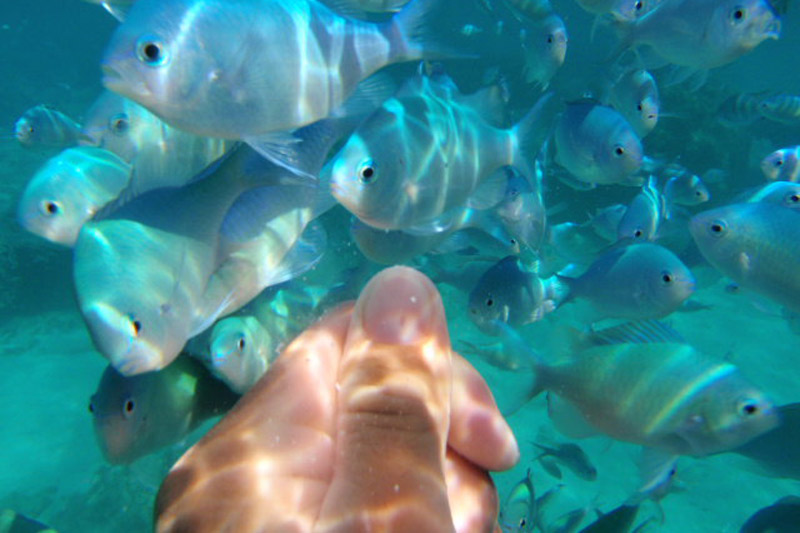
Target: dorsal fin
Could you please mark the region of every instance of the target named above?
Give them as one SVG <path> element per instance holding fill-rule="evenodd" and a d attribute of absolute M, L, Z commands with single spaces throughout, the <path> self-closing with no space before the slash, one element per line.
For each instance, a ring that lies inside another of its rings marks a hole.
<path fill-rule="evenodd" d="M 592 332 L 585 340 L 596 346 L 603 345 L 626 344 L 671 343 L 686 344 L 685 339 L 672 327 L 662 322 L 655 320 L 642 320 L 622 324 L 601 330 Z"/>

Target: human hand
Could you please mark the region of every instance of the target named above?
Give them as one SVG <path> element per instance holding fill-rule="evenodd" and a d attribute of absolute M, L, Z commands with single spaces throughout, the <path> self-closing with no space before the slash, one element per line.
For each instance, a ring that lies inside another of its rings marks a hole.
<path fill-rule="evenodd" d="M 391 531 L 406 532 L 491 531 L 497 527 L 497 494 L 487 470 L 505 470 L 516 464 L 520 454 L 512 432 L 498 410 L 486 384 L 473 366 L 452 351 L 441 298 L 430 280 L 410 268 L 394 267 L 377 274 L 363 290 L 357 302 L 334 310 L 291 343 L 260 382 L 223 419 L 175 465 L 159 491 L 156 506 L 157 531 L 261 532 L 284 531 L 316 532 Z"/>

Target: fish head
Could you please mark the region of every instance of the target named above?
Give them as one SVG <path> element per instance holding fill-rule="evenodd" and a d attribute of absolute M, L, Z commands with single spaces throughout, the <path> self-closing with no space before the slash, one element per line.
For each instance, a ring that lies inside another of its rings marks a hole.
<path fill-rule="evenodd" d="M 566 27 L 563 21 L 558 15 L 552 14 L 543 21 L 542 28 L 543 55 L 542 59 L 555 70 L 563 64 L 566 56 L 568 41 L 568 36 Z"/>
<path fill-rule="evenodd" d="M 750 202 L 757 201 L 763 203 L 778 205 L 792 209 L 800 209 L 800 184 L 786 181 L 776 181 L 765 186 L 751 197 Z"/>
<path fill-rule="evenodd" d="M 728 50 L 730 54 L 730 61 L 754 48 L 766 39 L 778 39 L 781 31 L 781 19 L 768 0 L 727 0 L 718 3 L 712 16 L 706 39 L 713 42 L 712 46 L 716 46 L 721 50 Z"/>
<path fill-rule="evenodd" d="M 124 22 L 117 28 L 108 45 L 101 63 L 104 87 L 146 107 L 172 124 L 197 133 L 213 136 L 215 131 L 203 123 L 199 124 L 197 120 L 205 116 L 204 108 L 212 108 L 216 101 L 208 93 L 214 87 L 218 87 L 221 74 L 219 59 L 227 54 L 237 39 L 217 39 L 213 37 L 225 33 L 227 19 L 216 13 L 219 8 L 215 2 L 143 0 L 136 3 Z M 224 24 L 215 31 L 207 32 L 215 14 Z"/>
<path fill-rule="evenodd" d="M 516 256 L 507 256 L 487 270 L 481 277 L 469 295 L 468 304 L 469 317 L 480 330 L 489 335 L 499 335 L 498 323 L 509 323 L 512 319 L 512 313 L 524 313 L 524 310 L 512 308 L 520 305 L 522 298 L 515 293 L 526 290 L 524 274 L 520 271 Z"/>
<path fill-rule="evenodd" d="M 24 115 L 16 121 L 14 129 L 14 134 L 16 138 L 22 145 L 27 147 L 32 146 L 35 142 L 35 126 L 34 121 L 29 117 Z"/>
<path fill-rule="evenodd" d="M 605 151 L 603 159 L 610 168 L 610 174 L 626 177 L 638 171 L 641 167 L 643 159 L 643 149 L 639 138 L 629 124 L 625 121 L 625 127 L 618 128 L 616 134 L 608 138 L 608 141 L 605 145 Z M 625 120 L 620 115 L 620 120 Z"/>
<path fill-rule="evenodd" d="M 237 392 L 244 392 L 259 378 L 266 372 L 268 364 L 266 355 L 270 352 L 273 343 L 270 335 L 253 316 L 242 316 L 226 318 L 217 322 L 212 330 L 209 342 L 209 369 L 219 378 Z"/>
<path fill-rule="evenodd" d="M 778 426 L 780 419 L 774 404 L 762 391 L 745 381 L 730 363 L 716 366 L 715 371 L 720 377 L 709 387 L 704 399 L 685 425 L 683 436 L 689 443 L 696 454 L 701 455 L 720 452 L 737 448 L 750 440 Z"/>
<path fill-rule="evenodd" d="M 171 263 L 175 256 L 174 251 L 180 244 L 150 228 L 125 220 L 106 220 L 87 224 L 80 233 L 74 249 L 74 278 L 79 307 L 96 348 L 121 373 L 128 376 L 161 369 L 175 359 L 190 336 L 195 310 L 200 307 L 193 293 L 198 284 L 191 268 L 178 268 Z"/>
<path fill-rule="evenodd" d="M 770 180 L 777 180 L 786 162 L 787 151 L 785 148 L 774 152 L 765 157 L 761 162 L 761 169 L 765 177 Z"/>
<path fill-rule="evenodd" d="M 126 161 L 132 161 L 144 143 L 154 143 L 161 138 L 164 125 L 162 121 L 145 108 L 134 101 L 112 92 L 106 91 L 95 102 L 90 109 L 84 122 L 83 131 L 96 145 L 114 153 Z"/>
<path fill-rule="evenodd" d="M 406 219 L 420 193 L 415 187 L 414 170 L 408 168 L 407 150 L 404 145 L 405 137 L 397 126 L 396 117 L 392 111 L 387 112 L 385 103 L 383 108 L 375 113 L 350 137 L 345 145 L 323 170 L 321 180 L 329 180 L 333 196 L 349 211 L 365 223 L 378 229 L 402 229 L 402 221 Z"/>
<path fill-rule="evenodd" d="M 658 121 L 659 115 L 659 101 L 652 96 L 646 96 L 637 103 L 636 115 L 641 126 L 641 131 L 646 132 L 652 131 L 655 127 Z"/>
<path fill-rule="evenodd" d="M 654 291 L 654 300 L 659 303 L 660 307 L 670 312 L 676 309 L 693 294 L 696 288 L 696 280 L 689 268 L 669 251 L 664 249 L 668 252 L 660 263 L 659 267 L 653 271 L 652 284 Z"/>
<path fill-rule="evenodd" d="M 147 453 L 146 447 L 150 437 L 146 414 L 151 408 L 149 404 L 150 395 L 146 393 L 152 390 L 154 382 L 158 378 L 151 373 L 127 379 L 110 366 L 105 370 L 95 393 L 90 397 L 89 410 L 92 416 L 96 439 L 103 455 L 111 464 L 126 464 Z"/>
<path fill-rule="evenodd" d="M 758 231 L 749 225 L 747 219 L 754 206 L 759 204 L 734 204 L 702 212 L 696 215 L 690 220 L 689 227 L 690 232 L 702 255 L 716 268 L 737 280 L 742 280 L 749 276 L 749 258 L 750 241 L 754 238 L 753 231 Z"/>

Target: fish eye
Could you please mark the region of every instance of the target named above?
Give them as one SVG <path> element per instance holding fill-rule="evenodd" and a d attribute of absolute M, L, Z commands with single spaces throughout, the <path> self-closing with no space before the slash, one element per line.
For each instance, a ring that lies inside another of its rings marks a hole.
<path fill-rule="evenodd" d="M 527 522 L 525 518 L 524 517 L 520 519 L 519 523 L 519 527 L 524 529 L 527 524 Z"/>
<path fill-rule="evenodd" d="M 634 238 L 637 239 L 642 237 L 643 236 L 643 232 L 642 230 L 637 228 L 634 232 L 633 235 Z"/>
<path fill-rule="evenodd" d="M 486 306 L 488 307 L 492 307 L 494 304 L 493 298 L 491 297 L 489 297 L 486 301 Z"/>
<path fill-rule="evenodd" d="M 778 167 L 783 166 L 781 165 L 785 162 L 781 159 L 776 159 L 774 162 L 774 166 Z"/>
<path fill-rule="evenodd" d="M 138 337 L 140 334 L 142 327 L 142 325 L 140 321 L 136 319 L 131 315 L 129 315 L 130 323 L 132 331 L 134 337 Z"/>
<path fill-rule="evenodd" d="M 363 183 L 368 183 L 372 182 L 375 178 L 375 167 L 373 159 L 367 159 L 361 163 L 358 168 L 357 173 L 359 180 Z"/>
<path fill-rule="evenodd" d="M 245 340 L 242 336 L 238 341 L 237 343 L 237 347 L 240 352 L 244 350 L 246 343 L 245 344 Z"/>
<path fill-rule="evenodd" d="M 135 407 L 135 403 L 133 399 L 128 398 L 125 402 L 123 407 L 124 411 L 124 414 L 126 417 L 131 415 L 134 411 Z"/>
<path fill-rule="evenodd" d="M 129 127 L 128 115 L 125 113 L 120 113 L 111 117 L 109 121 L 109 127 L 112 132 L 119 135 L 125 134 L 128 131 Z"/>
<path fill-rule="evenodd" d="M 722 236 L 727 228 L 726 223 L 722 220 L 715 220 L 710 224 L 709 228 L 712 234 L 716 236 Z"/>
<path fill-rule="evenodd" d="M 664 284 L 670 284 L 674 279 L 674 278 L 673 274 L 667 271 L 663 271 L 661 275 L 661 279 Z"/>
<path fill-rule="evenodd" d="M 44 200 L 40 206 L 42 213 L 46 216 L 51 216 L 56 215 L 61 212 L 61 208 L 59 203 L 55 201 L 49 200 Z"/>
<path fill-rule="evenodd" d="M 152 36 L 145 36 L 138 41 L 136 50 L 138 59 L 149 66 L 159 66 L 165 64 L 167 59 L 167 55 L 162 42 Z"/>
<path fill-rule="evenodd" d="M 638 111 L 642 111 L 643 109 L 643 107 L 641 103 L 638 103 L 637 105 L 637 109 Z"/>
<path fill-rule="evenodd" d="M 796 193 L 791 193 L 793 194 L 789 194 L 786 198 L 786 203 L 789 204 L 795 204 L 800 203 L 800 194 Z"/>
<path fill-rule="evenodd" d="M 638 0 L 634 5 L 636 11 L 641 11 L 644 5 L 642 1 L 640 0 Z"/>
<path fill-rule="evenodd" d="M 741 6 L 736 6 L 732 12 L 731 17 L 734 23 L 738 23 L 742 21 L 745 17 L 746 13 L 745 9 Z"/>
<path fill-rule="evenodd" d="M 554 40 L 554 38 L 552 34 L 548 34 L 547 37 L 546 41 L 548 44 L 552 44 Z"/>
<path fill-rule="evenodd" d="M 746 399 L 739 402 L 739 412 L 744 415 L 753 415 L 758 413 L 759 409 L 758 402 L 753 399 Z"/>
<path fill-rule="evenodd" d="M 614 149 L 614 154 L 618 157 L 620 157 L 624 155 L 625 154 L 625 150 L 623 146 L 617 145 Z"/>
<path fill-rule="evenodd" d="M 94 413 L 95 412 L 95 408 L 93 402 L 90 401 L 88 408 L 90 413 Z"/>

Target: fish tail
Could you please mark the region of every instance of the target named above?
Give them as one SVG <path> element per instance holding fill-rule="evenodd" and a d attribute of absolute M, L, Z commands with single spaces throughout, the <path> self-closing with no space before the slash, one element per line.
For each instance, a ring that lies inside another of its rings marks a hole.
<path fill-rule="evenodd" d="M 550 92 L 543 95 L 534 106 L 512 129 L 513 142 L 515 143 L 513 152 L 511 165 L 527 178 L 532 180 L 536 175 L 534 163 L 547 139 L 557 116 L 563 110 L 563 103 Z"/>
<path fill-rule="evenodd" d="M 410 61 L 421 59 L 466 58 L 472 57 L 443 41 L 439 15 L 443 13 L 445 9 L 456 7 L 456 0 L 412 0 L 386 24 L 384 31 L 392 47 L 391 55 L 395 61 Z"/>

